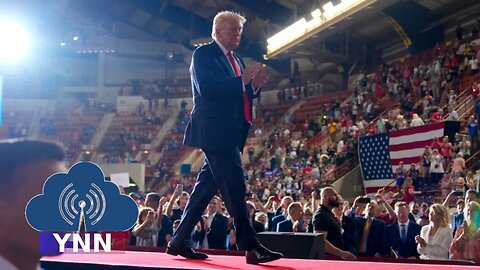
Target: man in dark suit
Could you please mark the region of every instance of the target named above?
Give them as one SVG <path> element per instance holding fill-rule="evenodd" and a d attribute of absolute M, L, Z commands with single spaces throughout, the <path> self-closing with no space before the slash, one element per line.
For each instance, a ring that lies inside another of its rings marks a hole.
<path fill-rule="evenodd" d="M 206 235 L 208 246 L 204 245 L 210 249 L 226 249 L 226 242 L 227 236 L 229 232 L 228 227 L 228 218 L 222 214 L 218 212 L 220 207 L 220 199 L 215 195 L 209 204 L 207 214 L 205 217 L 207 221 Z"/>
<path fill-rule="evenodd" d="M 409 211 L 408 204 L 404 202 L 397 202 L 395 205 L 395 210 L 397 217 L 397 221 L 387 226 L 385 234 L 386 240 L 385 244 L 386 252 L 393 251 L 397 257 L 402 258 L 419 258 L 419 255 L 417 251 L 417 245 L 415 241 L 415 236 L 419 235 L 421 230 L 421 226 L 409 220 L 408 217 Z"/>
<path fill-rule="evenodd" d="M 281 206 L 276 209 L 275 214 L 275 215 L 269 223 L 269 224 L 271 231 L 277 231 L 277 225 L 281 222 L 285 221 L 287 219 L 288 215 L 288 209 L 289 205 L 293 202 L 293 198 L 290 196 L 286 196 L 282 198 L 281 202 Z"/>
<path fill-rule="evenodd" d="M 303 208 L 301 204 L 302 203 L 294 202 L 288 206 L 288 214 L 289 214 L 287 219 L 283 221 L 278 223 L 277 226 L 276 231 L 279 232 L 303 232 L 304 230 L 303 217 Z M 294 224 L 295 226 L 295 231 L 294 228 Z"/>
<path fill-rule="evenodd" d="M 193 251 L 187 243 L 190 233 L 215 193 L 219 189 L 228 211 L 234 219 L 238 248 L 246 251 L 246 262 L 253 264 L 271 261 L 281 258 L 282 254 L 270 251 L 260 244 L 256 234 L 249 221 L 245 198 L 246 190 L 243 167 L 241 160 L 240 153 L 243 149 L 251 123 L 252 107 L 252 99 L 257 96 L 259 88 L 265 84 L 268 79 L 268 74 L 262 70 L 262 64 L 256 64 L 246 67 L 241 58 L 233 52 L 239 45 L 244 24 L 247 19 L 235 13 L 226 11 L 217 14 L 213 20 L 212 35 L 214 41 L 207 45 L 199 47 L 194 51 L 190 68 L 193 99 L 193 107 L 185 133 L 184 144 L 202 149 L 205 156 L 205 162 L 199 174 L 193 191 L 187 204 L 179 226 L 167 248 L 167 254 L 178 255 L 191 259 L 206 259 L 208 255 Z"/>
<path fill-rule="evenodd" d="M 356 217 L 357 231 L 357 246 L 358 254 L 364 256 L 371 256 L 369 257 L 377 256 L 377 257 L 386 255 L 385 250 L 383 246 L 385 241 L 385 233 L 386 225 L 383 221 L 375 218 L 380 214 L 381 210 L 379 205 L 376 201 L 372 201 L 366 205 L 366 213 L 364 217 Z"/>

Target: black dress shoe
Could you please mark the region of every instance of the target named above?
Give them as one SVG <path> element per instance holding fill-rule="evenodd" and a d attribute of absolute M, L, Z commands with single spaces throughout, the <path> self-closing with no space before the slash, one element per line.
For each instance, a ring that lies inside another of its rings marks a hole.
<path fill-rule="evenodd" d="M 251 264 L 255 264 L 268 262 L 283 258 L 283 254 L 276 252 L 271 251 L 262 245 L 260 243 L 258 246 L 251 250 L 246 252 L 246 263 Z"/>
<path fill-rule="evenodd" d="M 199 252 L 195 252 L 192 248 L 190 248 L 185 245 L 181 245 L 177 246 L 170 243 L 169 243 L 166 250 L 166 253 L 175 256 L 179 255 L 183 257 L 188 259 L 199 260 L 204 260 L 208 258 L 208 256 L 204 253 Z"/>

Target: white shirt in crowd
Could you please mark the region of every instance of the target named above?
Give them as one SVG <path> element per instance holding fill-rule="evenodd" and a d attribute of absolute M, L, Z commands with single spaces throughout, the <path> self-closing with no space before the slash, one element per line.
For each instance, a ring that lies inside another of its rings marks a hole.
<path fill-rule="evenodd" d="M 423 226 L 421 230 L 420 235 L 425 241 L 427 245 L 425 247 L 421 247 L 419 243 L 417 246 L 417 250 L 419 253 L 421 259 L 438 260 L 449 260 L 449 250 L 452 240 L 452 234 L 451 229 L 447 227 L 439 228 L 435 235 L 433 236 L 430 235 L 431 228 L 432 224 L 428 224 L 430 225 Z"/>

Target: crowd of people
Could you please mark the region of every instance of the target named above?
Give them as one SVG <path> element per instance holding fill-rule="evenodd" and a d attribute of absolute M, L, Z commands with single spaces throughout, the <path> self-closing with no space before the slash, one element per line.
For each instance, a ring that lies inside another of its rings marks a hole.
<path fill-rule="evenodd" d="M 439 260 L 455 259 L 480 261 L 480 193 L 473 189 L 466 192 L 464 199 L 453 191 L 443 202 L 428 204 L 413 201 L 409 203 L 399 200 L 387 202 L 383 191 L 379 191 L 374 198 L 358 197 L 351 204 L 343 199 L 332 187 L 325 187 L 318 192 L 314 192 L 309 196 L 295 199 L 291 196 L 271 196 L 263 204 L 255 194 L 249 194 L 246 200 L 250 215 L 250 222 L 257 232 L 269 231 L 284 232 L 322 232 L 326 234 L 325 249 L 328 254 L 334 255 L 346 260 L 355 260 L 359 256 L 432 259 Z M 143 199 L 134 194 L 130 195 L 139 202 L 140 212 L 137 224 L 132 230 L 131 244 L 147 247 L 165 247 L 179 222 L 190 194 L 182 190 L 179 184 L 170 199 L 151 192 Z M 228 213 L 220 197 L 214 196 L 192 233 L 190 241 L 194 248 L 203 248 L 236 250 L 235 241 L 235 231 Z"/>

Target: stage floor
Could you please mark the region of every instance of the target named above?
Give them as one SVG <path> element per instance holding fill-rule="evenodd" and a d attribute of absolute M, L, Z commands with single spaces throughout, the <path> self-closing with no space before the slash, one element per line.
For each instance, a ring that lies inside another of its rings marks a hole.
<path fill-rule="evenodd" d="M 432 270 L 436 269 L 449 270 L 456 270 L 478 268 L 478 266 L 471 266 L 428 264 L 387 263 L 373 262 L 354 262 L 327 260 L 312 260 L 290 259 L 283 259 L 272 262 L 259 265 L 250 265 L 245 263 L 245 258 L 240 256 L 231 256 L 209 255 L 209 259 L 202 261 L 188 260 L 178 256 L 171 256 L 164 253 L 127 251 L 123 253 L 99 254 L 63 254 L 59 256 L 49 257 L 42 258 L 42 265 L 46 270 L 55 269 L 228 269 L 271 269 L 290 270 L 294 269 L 311 270 L 325 269 L 344 270 L 360 269 L 377 270 L 409 270 L 413 269 L 418 270 Z"/>

